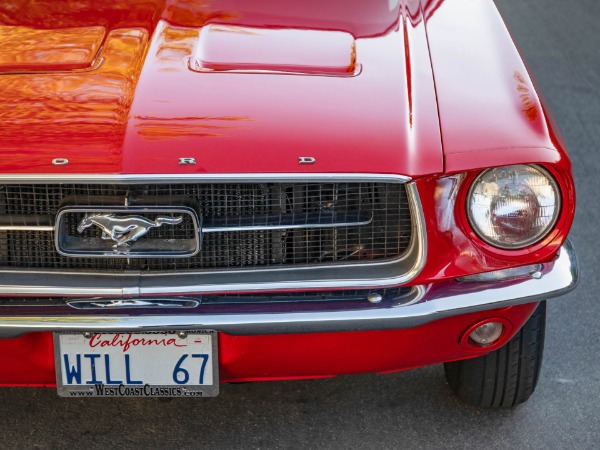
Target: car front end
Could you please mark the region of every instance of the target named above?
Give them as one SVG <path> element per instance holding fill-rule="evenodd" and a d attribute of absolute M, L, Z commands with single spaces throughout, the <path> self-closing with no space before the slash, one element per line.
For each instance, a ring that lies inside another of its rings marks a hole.
<path fill-rule="evenodd" d="M 197 7 L 185 2 L 132 2 L 126 7 L 86 5 L 67 1 L 56 12 L 6 10 L 5 56 L 0 61 L 0 83 L 9 94 L 0 101 L 0 155 L 5 163 L 0 179 L 0 384 L 10 386 L 57 386 L 61 396 L 137 395 L 210 396 L 218 394 L 218 383 L 313 378 L 365 372 L 389 372 L 446 362 L 450 385 L 466 400 L 489 406 L 511 406 L 527 399 L 535 387 L 487 400 L 487 387 L 474 394 L 461 394 L 470 381 L 457 378 L 458 369 L 527 340 L 538 347 L 531 377 L 537 379 L 543 342 L 539 329 L 545 300 L 573 290 L 579 278 L 575 254 L 567 238 L 575 210 L 575 190 L 565 146 L 492 2 L 406 0 L 343 8 L 335 2 L 321 2 L 309 19 L 286 3 L 242 5 L 227 1 Z"/>

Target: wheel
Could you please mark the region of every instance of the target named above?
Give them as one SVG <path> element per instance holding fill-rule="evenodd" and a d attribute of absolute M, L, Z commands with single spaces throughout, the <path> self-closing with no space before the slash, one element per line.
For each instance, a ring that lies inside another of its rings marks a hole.
<path fill-rule="evenodd" d="M 545 334 L 546 306 L 546 301 L 540 303 L 532 315 L 517 334 L 502 347 L 484 356 L 467 360 L 445 363 L 444 367 L 446 378 L 450 386 L 459 399 L 470 404 L 483 407 L 513 407 L 526 401 L 534 393 L 541 370 Z"/>

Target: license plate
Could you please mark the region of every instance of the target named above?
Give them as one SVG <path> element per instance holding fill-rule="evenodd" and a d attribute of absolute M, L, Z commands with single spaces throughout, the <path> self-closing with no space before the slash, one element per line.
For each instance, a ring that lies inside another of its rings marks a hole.
<path fill-rule="evenodd" d="M 217 333 L 211 329 L 202 331 L 169 333 L 55 333 L 54 338 L 58 395 L 66 397 L 215 397 L 219 391 L 218 376 Z"/>

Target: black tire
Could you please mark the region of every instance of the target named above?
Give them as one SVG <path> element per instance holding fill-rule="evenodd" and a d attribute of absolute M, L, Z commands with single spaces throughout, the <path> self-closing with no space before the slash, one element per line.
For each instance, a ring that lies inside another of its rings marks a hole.
<path fill-rule="evenodd" d="M 444 367 L 446 378 L 450 386 L 459 399 L 472 405 L 491 408 L 512 407 L 527 401 L 534 391 L 538 382 L 542 361 L 545 333 L 546 311 L 546 303 L 544 300 L 537 308 L 522 328 L 507 344 L 487 355 L 467 360 L 445 363 Z"/>

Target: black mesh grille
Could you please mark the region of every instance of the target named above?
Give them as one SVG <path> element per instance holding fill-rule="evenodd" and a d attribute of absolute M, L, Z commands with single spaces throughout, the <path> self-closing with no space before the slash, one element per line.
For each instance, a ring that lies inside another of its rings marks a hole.
<path fill-rule="evenodd" d="M 202 252 L 194 257 L 182 258 L 132 259 L 60 256 L 56 251 L 53 231 L 0 231 L 0 266 L 6 268 L 29 268 L 118 271 L 128 270 L 167 271 L 253 267 L 283 267 L 302 264 L 334 264 L 338 262 L 380 260 L 398 257 L 405 252 L 410 242 L 411 220 L 405 188 L 402 184 L 368 183 L 265 183 L 261 184 L 170 184 L 136 185 L 95 184 L 67 185 L 50 184 L 38 185 L 0 185 L 0 213 L 5 224 L 53 224 L 58 210 L 64 205 L 93 206 L 123 205 L 126 198 L 129 205 L 193 207 L 206 223 L 218 218 L 220 226 L 237 226 L 241 223 L 252 224 L 277 223 L 293 214 L 358 212 L 373 218 L 368 225 L 310 229 L 305 228 L 273 230 L 212 232 L 202 234 Z M 147 236 L 162 239 L 171 239 L 188 236 L 194 230 L 190 224 L 180 226 L 153 228 Z M 81 217 L 72 217 L 68 222 L 69 234 L 77 235 L 76 226 Z M 98 235 L 100 229 L 89 229 L 86 233 Z"/>

